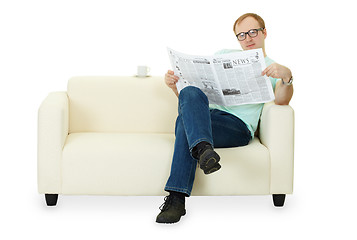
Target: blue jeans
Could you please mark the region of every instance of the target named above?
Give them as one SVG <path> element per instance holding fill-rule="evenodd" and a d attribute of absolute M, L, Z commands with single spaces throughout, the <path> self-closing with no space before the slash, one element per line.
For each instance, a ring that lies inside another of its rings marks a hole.
<path fill-rule="evenodd" d="M 226 112 L 216 109 L 209 109 L 208 97 L 198 88 L 190 86 L 183 89 L 179 94 L 178 115 L 176 122 L 175 133 L 176 137 L 170 175 L 165 187 L 165 191 L 174 191 L 183 193 L 190 197 L 194 181 L 197 164 L 197 160 L 192 157 L 192 149 L 200 142 L 205 141 L 217 148 L 244 146 L 248 144 L 251 139 L 251 134 L 245 123 L 237 117 Z"/>

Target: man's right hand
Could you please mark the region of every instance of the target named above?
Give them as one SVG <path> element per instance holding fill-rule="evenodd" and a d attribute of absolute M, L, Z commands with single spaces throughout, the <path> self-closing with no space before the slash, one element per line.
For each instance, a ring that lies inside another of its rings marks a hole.
<path fill-rule="evenodd" d="M 168 70 L 168 71 L 165 75 L 165 81 L 166 85 L 174 91 L 174 92 L 178 97 L 178 93 L 177 89 L 176 84 L 179 78 L 175 74 L 174 76 L 174 71 L 170 70 Z"/>

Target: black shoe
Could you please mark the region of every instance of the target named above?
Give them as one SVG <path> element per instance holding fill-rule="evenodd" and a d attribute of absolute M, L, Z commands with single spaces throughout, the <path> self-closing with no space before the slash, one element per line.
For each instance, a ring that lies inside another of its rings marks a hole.
<path fill-rule="evenodd" d="M 185 206 L 185 202 L 177 197 L 172 195 L 170 195 L 165 197 L 164 201 L 165 201 L 160 207 L 161 213 L 157 216 L 156 221 L 158 223 L 175 223 L 179 221 L 181 217 L 185 215 L 186 213 Z"/>
<path fill-rule="evenodd" d="M 205 174 L 209 174 L 214 172 L 220 169 L 221 167 L 222 166 L 218 163 L 220 160 L 220 156 L 215 152 L 210 144 L 208 144 L 203 147 L 205 148 L 200 149 L 198 153 L 199 158 L 198 162 L 199 161 L 200 168 L 204 171 Z"/>

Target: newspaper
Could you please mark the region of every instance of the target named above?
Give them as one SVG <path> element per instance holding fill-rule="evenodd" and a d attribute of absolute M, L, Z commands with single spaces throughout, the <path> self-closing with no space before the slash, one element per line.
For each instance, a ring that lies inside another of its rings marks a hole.
<path fill-rule="evenodd" d="M 184 88 L 188 86 L 195 86 L 201 89 L 207 96 L 210 104 L 215 104 L 223 106 L 228 106 L 269 102 L 275 99 L 270 79 L 266 76 L 260 75 L 266 67 L 263 53 L 261 48 L 219 55 L 207 56 L 189 55 L 177 52 L 172 49 L 168 48 L 169 57 L 175 74 L 179 79 L 176 85 L 179 93 Z"/>

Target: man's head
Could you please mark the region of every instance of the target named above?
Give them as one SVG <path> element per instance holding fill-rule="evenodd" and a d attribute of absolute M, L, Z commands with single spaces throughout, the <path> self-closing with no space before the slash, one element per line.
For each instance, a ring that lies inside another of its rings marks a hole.
<path fill-rule="evenodd" d="M 267 34 L 264 21 L 259 15 L 252 13 L 247 13 L 238 18 L 234 24 L 233 30 L 238 39 L 241 46 L 244 50 L 254 49 L 258 48 L 262 48 L 265 56 L 265 39 Z"/>

